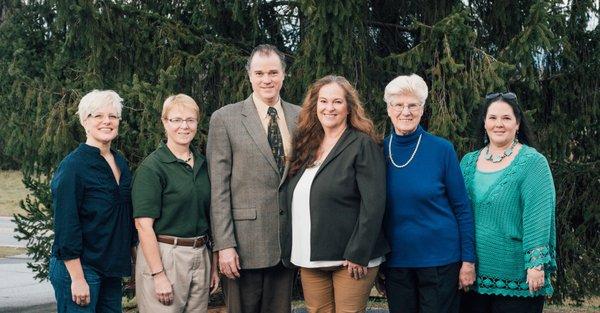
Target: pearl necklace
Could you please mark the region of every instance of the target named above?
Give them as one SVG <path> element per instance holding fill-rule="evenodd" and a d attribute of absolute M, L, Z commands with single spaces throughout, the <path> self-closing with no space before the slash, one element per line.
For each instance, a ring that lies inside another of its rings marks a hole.
<path fill-rule="evenodd" d="M 388 147 L 389 151 L 389 158 L 393 166 L 397 168 L 403 168 L 407 166 L 413 159 L 419 147 L 422 136 L 422 134 L 420 134 L 415 148 L 412 154 L 407 162 L 402 165 L 397 165 L 394 160 L 393 160 L 391 147 L 392 147 L 393 134 L 391 134 L 389 143 Z"/>
<path fill-rule="evenodd" d="M 484 153 L 484 159 L 493 163 L 497 163 L 501 162 L 504 158 L 510 156 L 513 152 L 516 145 L 518 141 L 515 139 L 509 148 L 505 149 L 501 155 L 494 155 L 490 153 L 489 148 L 489 143 L 486 147 Z"/>

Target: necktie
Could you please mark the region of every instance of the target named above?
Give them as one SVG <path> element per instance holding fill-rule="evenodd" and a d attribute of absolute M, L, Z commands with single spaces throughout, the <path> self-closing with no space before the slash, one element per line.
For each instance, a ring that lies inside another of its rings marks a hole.
<path fill-rule="evenodd" d="M 280 131 L 277 121 L 277 111 L 274 107 L 269 107 L 267 113 L 271 118 L 268 125 L 268 141 L 272 152 L 277 164 L 280 175 L 282 175 L 284 171 L 285 164 L 284 159 L 285 159 L 285 155 L 282 137 Z"/>

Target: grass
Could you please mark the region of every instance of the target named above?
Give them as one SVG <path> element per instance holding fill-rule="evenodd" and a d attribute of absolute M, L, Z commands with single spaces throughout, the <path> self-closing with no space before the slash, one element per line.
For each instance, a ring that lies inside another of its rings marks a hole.
<path fill-rule="evenodd" d="M 544 313 L 585 313 L 600 312 L 600 296 L 597 296 L 586 299 L 582 305 L 578 307 L 567 303 L 564 305 L 546 305 L 544 309 Z"/>
<path fill-rule="evenodd" d="M 0 197 L 0 216 L 6 216 L 11 217 L 15 213 L 23 213 L 23 211 L 19 205 L 19 201 L 24 199 L 28 192 L 22 182 L 22 174 L 18 171 L 0 171 L 0 190 L 2 193 L 2 197 Z"/>
<path fill-rule="evenodd" d="M 4 258 L 16 255 L 18 255 L 26 253 L 26 248 L 14 247 L 0 247 L 0 258 Z"/>

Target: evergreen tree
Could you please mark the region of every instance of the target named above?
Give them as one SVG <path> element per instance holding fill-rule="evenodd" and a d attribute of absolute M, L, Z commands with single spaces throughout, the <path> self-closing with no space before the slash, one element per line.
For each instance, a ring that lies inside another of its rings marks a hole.
<path fill-rule="evenodd" d="M 45 278 L 51 240 L 52 213 L 48 182 L 58 162 L 86 138 L 75 114 L 80 97 L 92 89 L 114 89 L 126 100 L 119 135 L 114 144 L 135 167 L 164 137 L 159 118 L 163 100 L 170 94 L 184 92 L 196 99 L 205 112 L 196 146 L 203 148 L 210 114 L 223 105 L 244 99 L 252 91 L 244 67 L 250 49 L 261 43 L 275 44 L 286 54 L 289 64 L 282 98 L 300 104 L 309 83 L 326 74 L 344 75 L 356 85 L 368 112 L 382 132 L 389 132 L 382 88 L 397 75 L 415 73 L 425 77 L 431 90 L 423 123 L 433 133 L 451 139 L 460 155 L 477 147 L 472 136 L 474 116 L 486 93 L 509 90 L 516 92 L 536 130 L 540 151 L 551 159 L 558 194 L 559 266 L 556 300 L 568 297 L 577 300 L 599 291 L 600 223 L 597 194 L 589 191 L 597 188 L 599 150 L 598 139 L 600 53 L 600 29 L 588 29 L 591 15 L 599 16 L 598 1 L 520 0 L 472 1 L 394 1 L 372 0 L 315 1 L 239 0 L 227 1 L 191 0 L 183 1 L 0 0 L 0 138 L 0 166 L 20 166 L 31 195 L 21 203 L 26 213 L 15 217 L 21 238 L 26 241 L 38 278 Z"/>

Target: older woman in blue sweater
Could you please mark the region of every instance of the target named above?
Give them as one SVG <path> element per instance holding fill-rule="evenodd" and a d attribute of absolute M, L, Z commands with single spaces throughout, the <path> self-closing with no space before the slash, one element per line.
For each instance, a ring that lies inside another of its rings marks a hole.
<path fill-rule="evenodd" d="M 385 275 L 385 286 L 390 312 L 459 312 L 459 288 L 467 289 L 475 280 L 474 229 L 472 211 L 457 157 L 452 144 L 445 139 L 432 135 L 419 126 L 429 88 L 419 75 L 395 77 L 385 88 L 384 99 L 387 104 L 387 111 L 394 128 L 383 144 L 387 163 L 387 208 L 384 226 L 386 235 L 392 251 L 387 255 Z"/>

